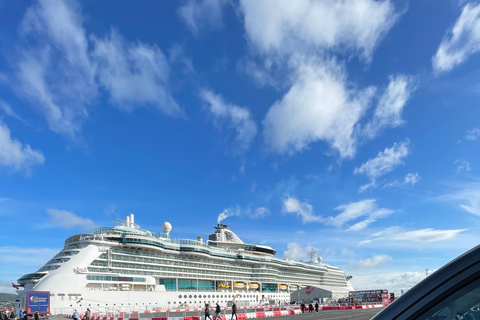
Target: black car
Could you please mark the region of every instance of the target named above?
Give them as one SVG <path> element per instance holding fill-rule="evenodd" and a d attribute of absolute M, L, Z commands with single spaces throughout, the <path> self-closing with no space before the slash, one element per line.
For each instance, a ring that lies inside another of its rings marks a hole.
<path fill-rule="evenodd" d="M 372 318 L 372 320 L 472 320 L 480 320 L 480 244 L 450 262 L 427 277 Z"/>

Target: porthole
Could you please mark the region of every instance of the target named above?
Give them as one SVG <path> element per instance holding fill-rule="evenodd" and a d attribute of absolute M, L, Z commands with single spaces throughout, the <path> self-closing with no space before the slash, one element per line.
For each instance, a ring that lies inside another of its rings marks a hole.
<path fill-rule="evenodd" d="M 189 298 L 192 298 L 192 295 L 189 295 Z"/>
<path fill-rule="evenodd" d="M 182 298 L 182 295 L 179 295 L 179 298 Z"/>

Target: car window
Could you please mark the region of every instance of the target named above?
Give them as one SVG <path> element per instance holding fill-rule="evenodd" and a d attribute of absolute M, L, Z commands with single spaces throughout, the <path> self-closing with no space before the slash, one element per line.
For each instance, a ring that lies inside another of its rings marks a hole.
<path fill-rule="evenodd" d="M 443 299 L 419 317 L 416 320 L 480 320 L 480 279 L 478 279 L 461 288 Z"/>

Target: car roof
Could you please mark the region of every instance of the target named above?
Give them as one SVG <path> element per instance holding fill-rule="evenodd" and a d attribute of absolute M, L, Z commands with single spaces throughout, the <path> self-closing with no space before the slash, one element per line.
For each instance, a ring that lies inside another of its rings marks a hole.
<path fill-rule="evenodd" d="M 377 320 L 414 319 L 420 315 L 437 302 L 444 296 L 453 290 L 459 290 L 458 286 L 465 280 L 474 275 L 479 276 L 480 266 L 480 245 L 478 245 L 448 263 L 428 276 L 396 300 L 371 319 Z"/>

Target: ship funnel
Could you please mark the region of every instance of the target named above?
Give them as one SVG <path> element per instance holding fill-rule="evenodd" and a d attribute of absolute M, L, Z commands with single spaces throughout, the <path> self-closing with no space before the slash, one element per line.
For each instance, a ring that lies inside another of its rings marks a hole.
<path fill-rule="evenodd" d="M 130 227 L 130 217 L 128 216 L 126 216 L 125 220 L 127 228 L 128 227 Z"/>
<path fill-rule="evenodd" d="M 134 220 L 134 215 L 132 214 L 128 215 L 130 216 L 130 225 L 131 223 L 130 227 L 134 228 L 135 225 Z"/>

